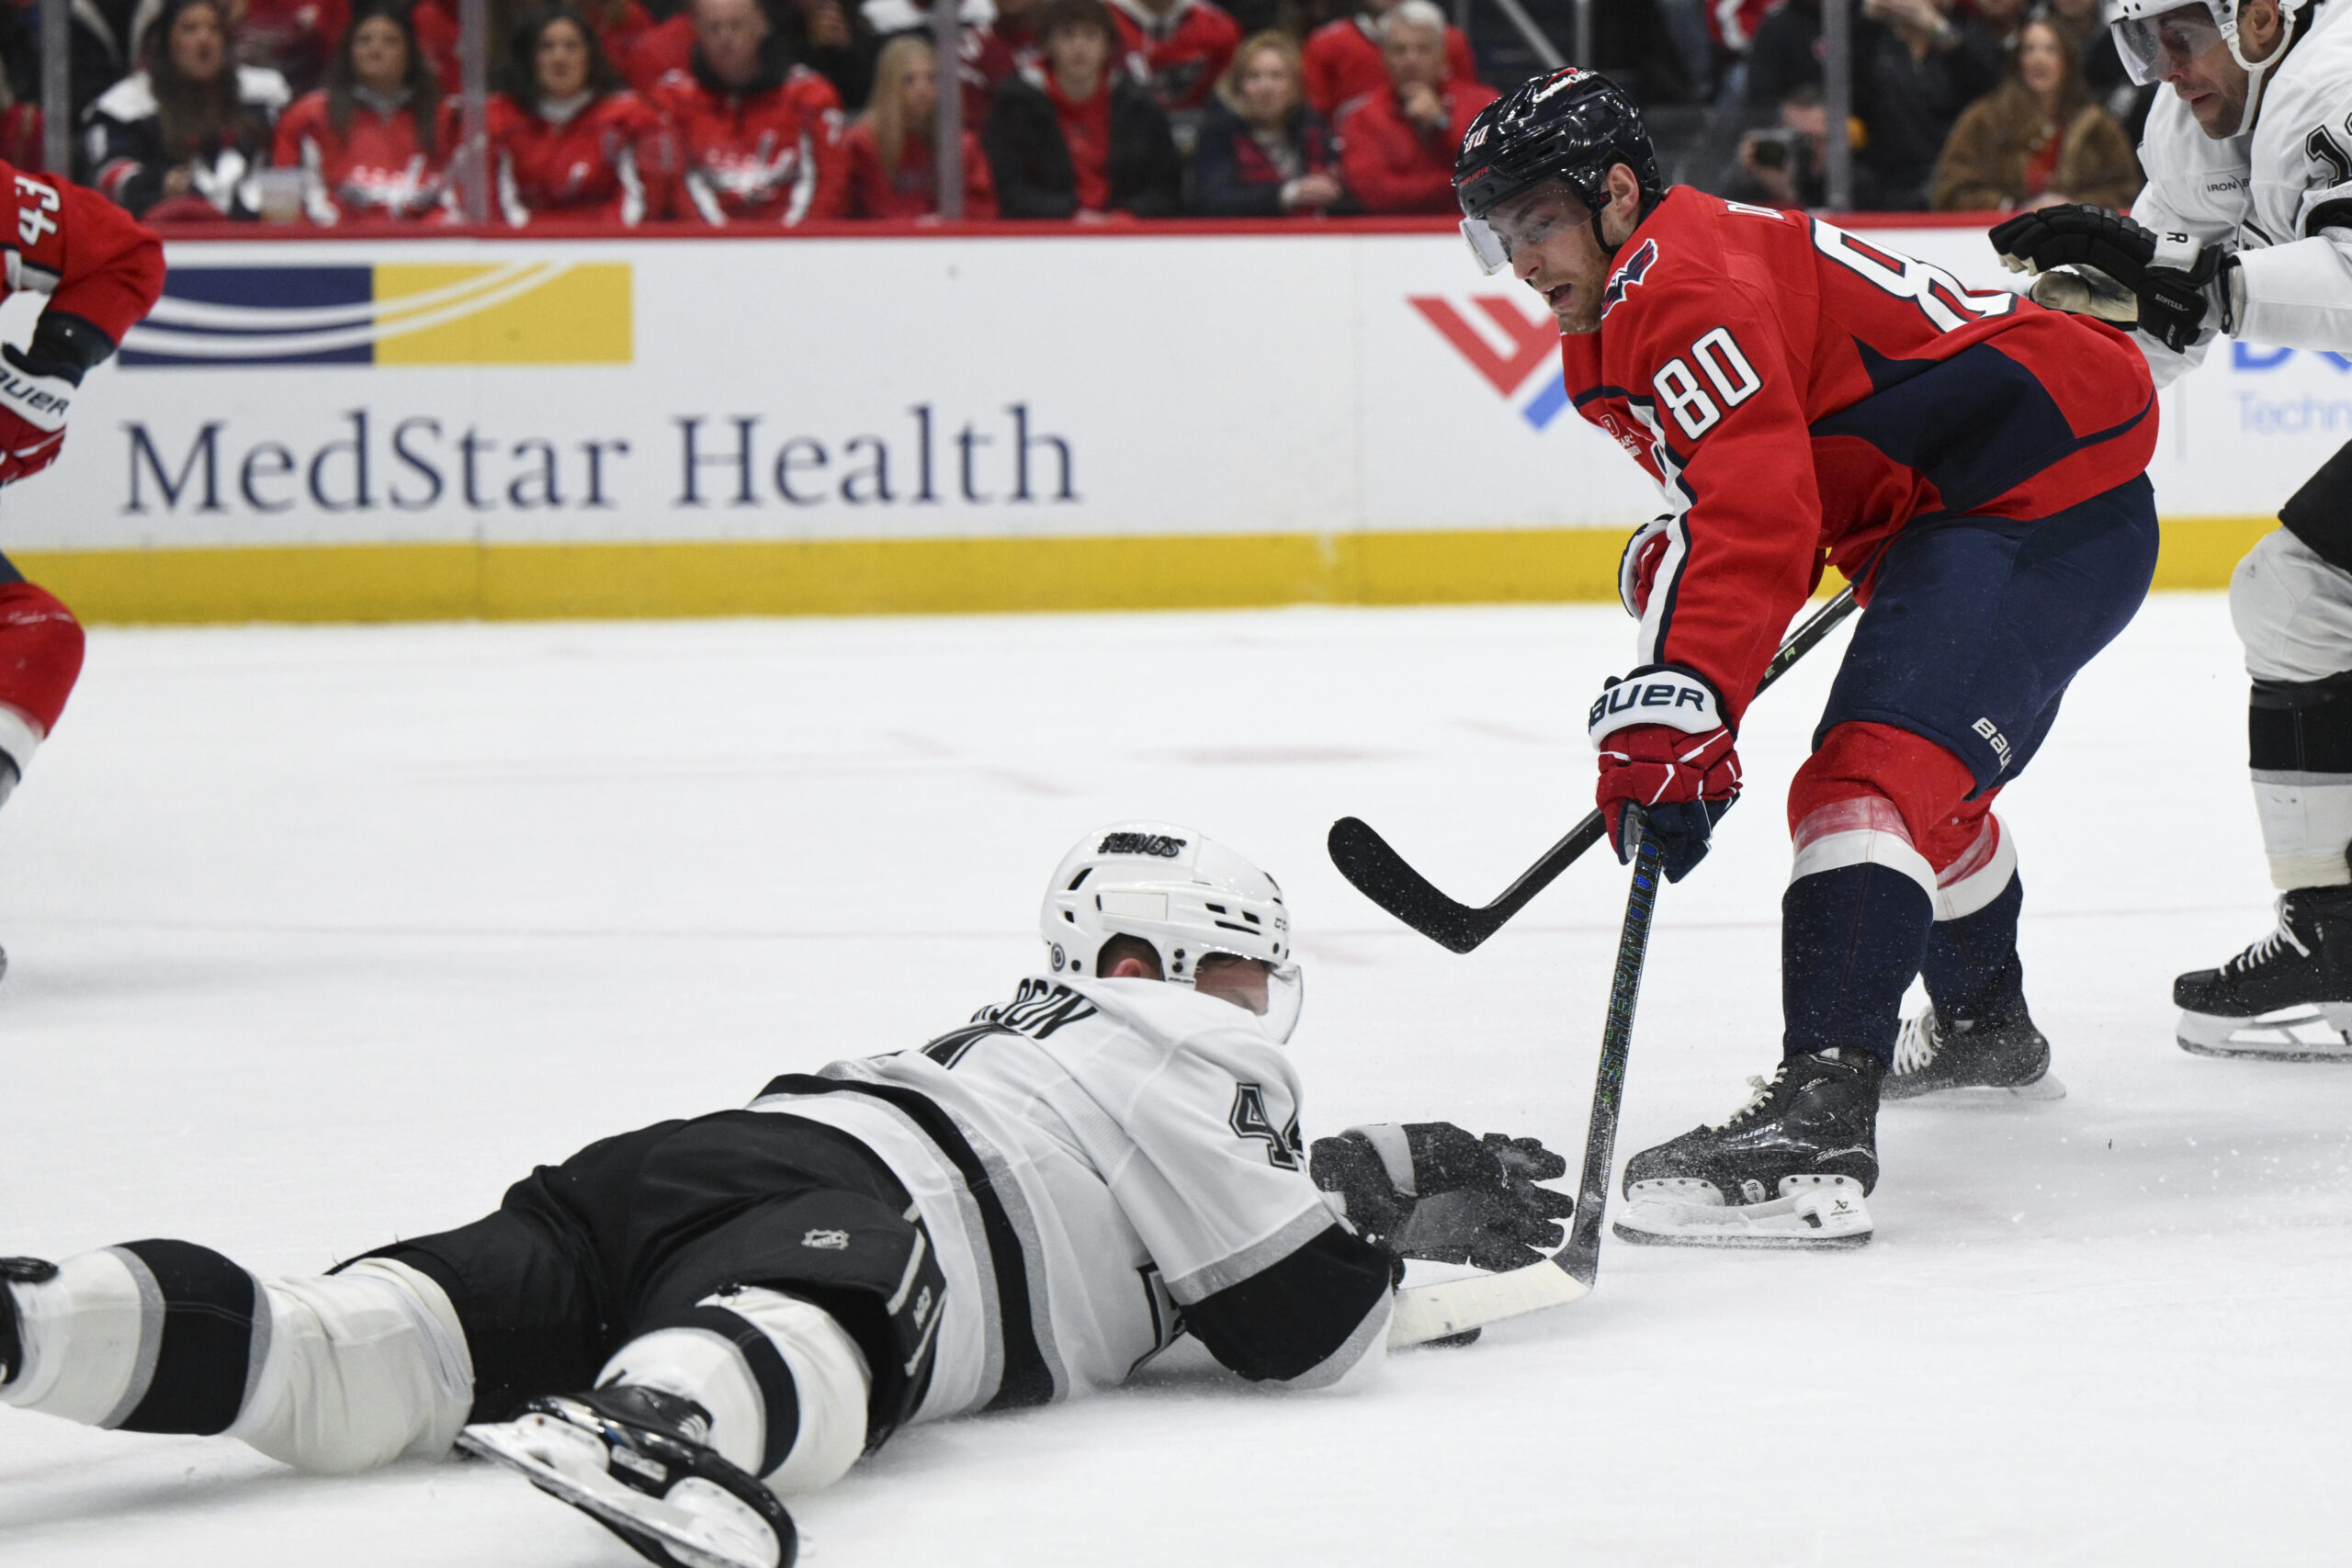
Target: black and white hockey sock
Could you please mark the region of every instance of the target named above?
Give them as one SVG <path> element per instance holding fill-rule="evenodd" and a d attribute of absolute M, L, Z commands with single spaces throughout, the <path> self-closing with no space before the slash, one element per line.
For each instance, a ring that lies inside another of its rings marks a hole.
<path fill-rule="evenodd" d="M 266 1355 L 270 1317 L 254 1276 L 220 1254 L 187 1242 L 149 1239 L 68 1258 L 49 1280 L 14 1285 L 26 1365 L 0 1394 L 7 1403 L 101 1427 L 160 1433 L 216 1434 L 237 1420 L 254 1371 Z"/>
<path fill-rule="evenodd" d="M 865 1448 L 871 1381 L 864 1354 L 832 1316 L 805 1300 L 765 1288 L 745 1288 L 708 1297 L 673 1320 L 640 1334 L 614 1356 L 598 1375 L 597 1387 L 626 1383 L 690 1399 L 711 1415 L 710 1449 L 784 1495 L 824 1487 L 847 1471 Z"/>
<path fill-rule="evenodd" d="M 2274 885 L 2281 890 L 2352 884 L 2346 851 L 2352 842 L 2352 674 L 2304 683 L 2256 679 L 2248 700 L 2249 763 L 2259 823 Z"/>

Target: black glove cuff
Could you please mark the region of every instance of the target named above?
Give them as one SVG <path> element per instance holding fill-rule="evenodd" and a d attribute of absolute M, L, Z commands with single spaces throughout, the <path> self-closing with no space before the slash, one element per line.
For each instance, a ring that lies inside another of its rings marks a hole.
<path fill-rule="evenodd" d="M 33 373 L 61 377 L 78 386 L 86 371 L 114 354 L 116 344 L 100 329 L 82 317 L 48 309 L 40 319 L 28 349 L 20 355 L 10 352 L 9 361 Z"/>

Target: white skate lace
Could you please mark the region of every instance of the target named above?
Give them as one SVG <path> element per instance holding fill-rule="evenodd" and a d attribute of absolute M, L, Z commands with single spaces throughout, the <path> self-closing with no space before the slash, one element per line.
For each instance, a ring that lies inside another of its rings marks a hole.
<path fill-rule="evenodd" d="M 1916 1017 L 1905 1020 L 1898 1038 L 1891 1069 L 1895 1076 L 1902 1076 L 1924 1070 L 1935 1060 L 1941 1044 L 1940 1032 L 1936 1023 L 1934 1010 L 1931 1007 Z"/>
<path fill-rule="evenodd" d="M 2251 945 L 2230 963 L 2229 969 L 2234 973 L 2244 973 L 2270 961 L 2277 953 L 2282 942 L 2292 947 L 2299 955 L 2309 958 L 2310 951 L 2306 944 L 2295 934 L 2288 919 L 2286 897 L 2282 896 L 2276 904 L 2277 925 L 2273 931 Z"/>
<path fill-rule="evenodd" d="M 1786 1062 L 1769 1078 L 1751 1075 L 1747 1081 L 1750 1090 L 1749 1098 L 1721 1122 L 1712 1125 L 1712 1130 L 1718 1132 L 1726 1130 L 1747 1118 L 1767 1100 L 1786 1073 Z"/>

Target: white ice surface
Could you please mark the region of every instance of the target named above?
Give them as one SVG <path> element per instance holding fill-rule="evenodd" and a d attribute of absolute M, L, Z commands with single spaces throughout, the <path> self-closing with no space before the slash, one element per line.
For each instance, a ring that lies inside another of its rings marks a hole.
<path fill-rule="evenodd" d="M 1066 844 L 1103 818 L 1149 813 L 1200 823 L 1272 868 L 1292 893 L 1310 982 L 1297 1042 L 1311 1133 L 1362 1119 L 1443 1117 L 1580 1149 L 1624 879 L 1593 856 L 1477 954 L 1457 958 L 1390 923 L 1329 870 L 1320 842 L 1332 817 L 1363 814 L 1449 889 L 1485 898 L 1587 807 L 1582 705 L 1630 642 L 1614 610 L 1578 608 L 660 625 L 98 632 L 66 722 L 0 820 L 0 1250 L 55 1255 L 145 1235 L 185 1235 L 278 1273 L 474 1218 L 534 1164 L 643 1122 L 741 1103 L 773 1073 L 921 1042 L 1000 994 L 1033 964 L 1040 882 Z M 2233 953 L 2269 920 L 2243 765 L 2243 682 L 2221 600 L 2165 596 L 2078 682 L 2055 735 L 2007 809 L 2024 852 L 2028 985 L 2072 1098 L 1985 1112 L 1897 1106 L 1883 1117 L 1878 1240 L 1859 1254 L 1789 1257 L 1606 1247 L 1597 1293 L 1577 1307 L 1493 1329 L 1476 1348 L 1402 1356 L 1363 1394 L 1288 1399 L 1247 1389 L 1183 1352 L 1114 1398 L 913 1430 L 797 1512 L 818 1568 L 1007 1564 L 2306 1563 L 2352 1557 L 2344 1449 L 2352 1416 L 2352 1070 L 2192 1059 L 2171 1043 L 2170 976 Z M 413 1464 L 355 1481 L 300 1478 L 225 1440 L 104 1433 L 0 1409 L 0 1562 L 49 1564 L 621 1565 L 637 1560 L 585 1519 L 479 1464 Z M 1757 707 L 1744 746 L 1751 788 L 1704 867 L 1663 896 L 1633 1054 L 1620 1156 L 1727 1111 L 1778 1055 L 1777 909 L 1787 858 L 1780 800 L 1826 688 L 1835 643 Z"/>

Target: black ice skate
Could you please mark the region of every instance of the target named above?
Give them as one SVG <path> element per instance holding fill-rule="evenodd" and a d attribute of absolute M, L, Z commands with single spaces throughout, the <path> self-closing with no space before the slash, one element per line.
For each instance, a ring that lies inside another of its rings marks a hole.
<path fill-rule="evenodd" d="M 2301 1061 L 2352 1061 L 2352 886 L 2294 889 L 2278 899 L 2277 929 L 2221 967 L 2181 975 L 2174 984 L 2174 1000 L 2183 1010 L 2176 1029 L 2181 1048 L 2199 1055 Z"/>
<path fill-rule="evenodd" d="M 1956 1103 L 2058 1100 L 2065 1097 L 2064 1086 L 2049 1072 L 2051 1052 L 2048 1041 L 2031 1020 L 2021 997 L 2017 998 L 2007 1017 L 1950 1018 L 1932 1006 L 1904 1023 L 1891 1069 L 1881 1087 L 1886 1100 L 1915 1100 Z"/>
<path fill-rule="evenodd" d="M 642 1387 L 617 1384 L 589 1393 L 536 1400 L 514 1421 L 467 1427 L 458 1439 L 459 1447 L 518 1471 L 542 1490 L 591 1515 L 649 1560 L 670 1568 L 792 1568 L 798 1549 L 796 1527 L 781 1502 L 755 1478 L 707 1447 L 709 1414 L 691 1400 Z"/>
<path fill-rule="evenodd" d="M 1883 1065 L 1862 1050 L 1831 1049 L 1784 1060 L 1770 1080 L 1752 1077 L 1753 1098 L 1729 1118 L 1634 1156 L 1623 1179 L 1627 1204 L 1612 1226 L 1619 1239 L 1644 1244 L 1790 1248 L 1861 1246 L 1869 1240 L 1872 1224 L 1863 1199 L 1877 1180 L 1874 1133 Z"/>

